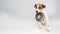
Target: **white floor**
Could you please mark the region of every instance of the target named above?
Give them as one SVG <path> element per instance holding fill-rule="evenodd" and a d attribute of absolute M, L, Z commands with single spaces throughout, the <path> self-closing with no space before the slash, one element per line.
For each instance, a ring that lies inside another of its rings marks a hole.
<path fill-rule="evenodd" d="M 46 30 L 39 29 L 36 27 L 35 20 L 33 18 L 32 20 L 22 19 L 18 17 L 10 15 L 9 15 L 2 13 L 2 15 L 0 15 L 0 34 L 60 34 L 60 31 L 59 26 L 60 28 L 59 24 L 60 26 L 59 21 L 60 23 L 59 19 L 53 19 L 51 23 L 50 24 L 50 32 L 44 31 Z"/>

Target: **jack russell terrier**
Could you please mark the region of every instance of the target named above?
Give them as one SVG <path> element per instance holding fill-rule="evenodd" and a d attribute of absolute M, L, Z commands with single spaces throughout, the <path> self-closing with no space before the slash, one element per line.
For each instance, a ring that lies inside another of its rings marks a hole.
<path fill-rule="evenodd" d="M 36 4 L 35 3 L 34 8 L 36 8 L 36 13 L 35 18 L 38 23 L 39 28 L 43 29 L 49 32 L 48 26 L 49 27 L 48 23 L 48 19 L 47 15 L 43 10 L 46 6 L 43 4 Z"/>

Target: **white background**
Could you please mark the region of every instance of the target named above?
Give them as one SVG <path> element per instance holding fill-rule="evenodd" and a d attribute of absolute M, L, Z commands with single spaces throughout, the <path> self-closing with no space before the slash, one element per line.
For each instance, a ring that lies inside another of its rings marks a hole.
<path fill-rule="evenodd" d="M 60 30 L 60 3 L 59 5 L 60 1 L 60 0 L 0 0 L 0 34 L 60 34 L 59 32 Z M 34 19 L 35 13 L 34 4 L 36 4 L 37 3 L 42 3 L 46 5 L 45 11 L 48 15 L 50 22 L 50 27 L 51 31 L 49 32 L 43 31 L 45 30 L 39 29 L 37 28 L 35 22 L 36 24 L 35 17 Z"/>

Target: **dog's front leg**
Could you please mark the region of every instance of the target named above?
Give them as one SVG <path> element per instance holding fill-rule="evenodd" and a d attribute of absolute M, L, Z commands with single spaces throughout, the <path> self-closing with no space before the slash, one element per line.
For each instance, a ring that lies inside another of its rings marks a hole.
<path fill-rule="evenodd" d="M 40 30 L 41 28 L 41 22 L 38 22 L 37 25 Z"/>
<path fill-rule="evenodd" d="M 45 19 L 44 23 L 47 23 L 45 25 L 46 31 L 50 32 L 49 31 L 49 26 L 47 21 Z"/>

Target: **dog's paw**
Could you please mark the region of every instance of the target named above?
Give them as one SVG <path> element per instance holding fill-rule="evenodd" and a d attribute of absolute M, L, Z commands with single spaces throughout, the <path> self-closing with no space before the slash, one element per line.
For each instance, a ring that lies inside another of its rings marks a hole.
<path fill-rule="evenodd" d="M 38 29 L 41 29 L 41 27 L 38 27 Z"/>
<path fill-rule="evenodd" d="M 45 31 L 50 32 L 48 29 Z"/>
<path fill-rule="evenodd" d="M 50 27 L 49 24 L 48 27 Z"/>

